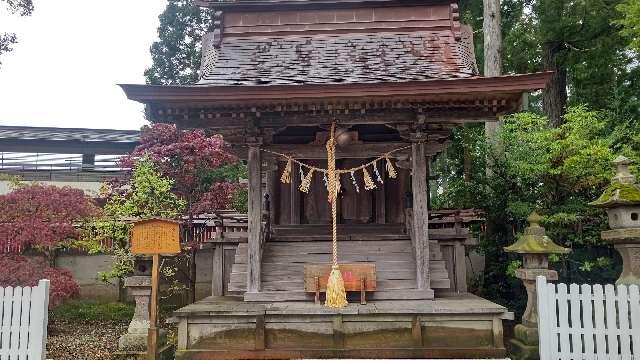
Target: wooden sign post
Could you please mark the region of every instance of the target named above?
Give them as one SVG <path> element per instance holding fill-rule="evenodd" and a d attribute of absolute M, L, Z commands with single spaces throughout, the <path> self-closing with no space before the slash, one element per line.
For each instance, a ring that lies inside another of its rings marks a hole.
<path fill-rule="evenodd" d="M 161 219 L 148 219 L 135 222 L 131 235 L 131 252 L 135 255 L 152 255 L 153 263 L 152 267 L 150 313 L 150 324 L 148 332 L 147 347 L 147 355 L 149 360 L 157 360 L 158 356 L 158 333 L 157 320 L 158 298 L 160 255 L 174 255 L 180 253 L 179 232 L 179 222 L 171 220 Z"/>

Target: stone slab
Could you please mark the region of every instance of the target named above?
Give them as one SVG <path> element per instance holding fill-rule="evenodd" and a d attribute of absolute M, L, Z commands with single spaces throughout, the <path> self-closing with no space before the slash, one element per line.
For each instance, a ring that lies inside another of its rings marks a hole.
<path fill-rule="evenodd" d="M 241 297 L 209 297 L 175 311 L 173 316 L 180 317 L 218 315 L 290 314 L 305 315 L 363 314 L 502 314 L 508 311 L 505 307 L 471 294 L 464 294 L 455 296 L 449 296 L 432 300 L 402 300 L 370 301 L 364 305 L 357 303 L 350 303 L 347 307 L 340 309 L 334 309 L 328 308 L 323 305 L 317 305 L 312 302 L 291 302 L 265 303 L 243 302 Z"/>

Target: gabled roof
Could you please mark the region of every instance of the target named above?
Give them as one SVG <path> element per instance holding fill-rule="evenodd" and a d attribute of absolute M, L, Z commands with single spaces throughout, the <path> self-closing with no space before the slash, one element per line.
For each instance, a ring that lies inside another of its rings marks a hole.
<path fill-rule="evenodd" d="M 231 38 L 224 39 L 219 48 L 211 46 L 206 49 L 199 85 L 257 85 L 322 84 L 400 82 L 423 80 L 469 78 L 478 75 L 473 52 L 471 29 L 463 27 L 461 39 L 457 41 L 450 30 L 378 33 L 363 33 Z"/>

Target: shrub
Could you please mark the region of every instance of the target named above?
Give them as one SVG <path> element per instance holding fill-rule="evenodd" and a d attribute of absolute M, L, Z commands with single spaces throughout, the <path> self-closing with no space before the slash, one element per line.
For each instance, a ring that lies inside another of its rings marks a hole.
<path fill-rule="evenodd" d="M 71 273 L 66 269 L 55 267 L 50 267 L 43 257 L 17 255 L 15 254 L 5 254 L 0 256 L 0 268 L 4 270 L 0 272 L 0 287 L 15 286 L 35 286 L 42 279 L 50 279 L 50 287 L 49 308 L 51 309 L 59 305 L 68 299 L 79 296 L 79 288 L 73 279 Z"/>

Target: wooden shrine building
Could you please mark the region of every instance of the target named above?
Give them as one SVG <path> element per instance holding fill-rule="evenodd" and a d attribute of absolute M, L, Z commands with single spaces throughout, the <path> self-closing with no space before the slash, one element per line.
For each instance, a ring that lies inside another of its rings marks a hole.
<path fill-rule="evenodd" d="M 248 163 L 249 201 L 247 241 L 237 246 L 226 289 L 234 296 L 213 296 L 175 312 L 179 330 L 177 357 L 192 359 L 227 358 L 350 357 L 376 358 L 409 357 L 495 357 L 504 355 L 501 319 L 510 316 L 506 308 L 466 293 L 464 246 L 458 246 L 448 262 L 443 247 L 461 234 L 459 229 L 438 228 L 429 222 L 428 185 L 430 160 L 448 145 L 453 127 L 467 123 L 493 121 L 520 108 L 523 94 L 544 88 L 549 76 L 544 73 L 481 78 L 475 62 L 472 29 L 462 24 L 455 0 L 410 1 L 406 0 L 199 0 L 199 5 L 213 9 L 215 17 L 203 42 L 200 82 L 191 86 L 121 85 L 129 98 L 148 105 L 148 112 L 154 122 L 169 122 L 185 128 L 205 128 L 222 135 Z M 305 287 L 305 271 L 318 264 L 331 264 L 330 209 L 322 173 L 312 176 L 307 193 L 298 190 L 310 170 L 293 163 L 288 184 L 280 181 L 289 157 L 318 168 L 326 168 L 328 130 L 334 121 L 338 127 L 337 168 L 350 169 L 384 156 L 369 169 L 376 188 L 366 191 L 362 169 L 340 177 L 338 244 L 340 263 L 373 265 L 376 286 L 366 293 L 367 304 L 360 305 L 360 293 L 349 293 L 350 305 L 337 311 L 314 303 L 315 294 Z M 385 167 L 385 156 L 391 159 L 396 178 Z M 461 244 L 469 237 L 465 231 Z"/>

